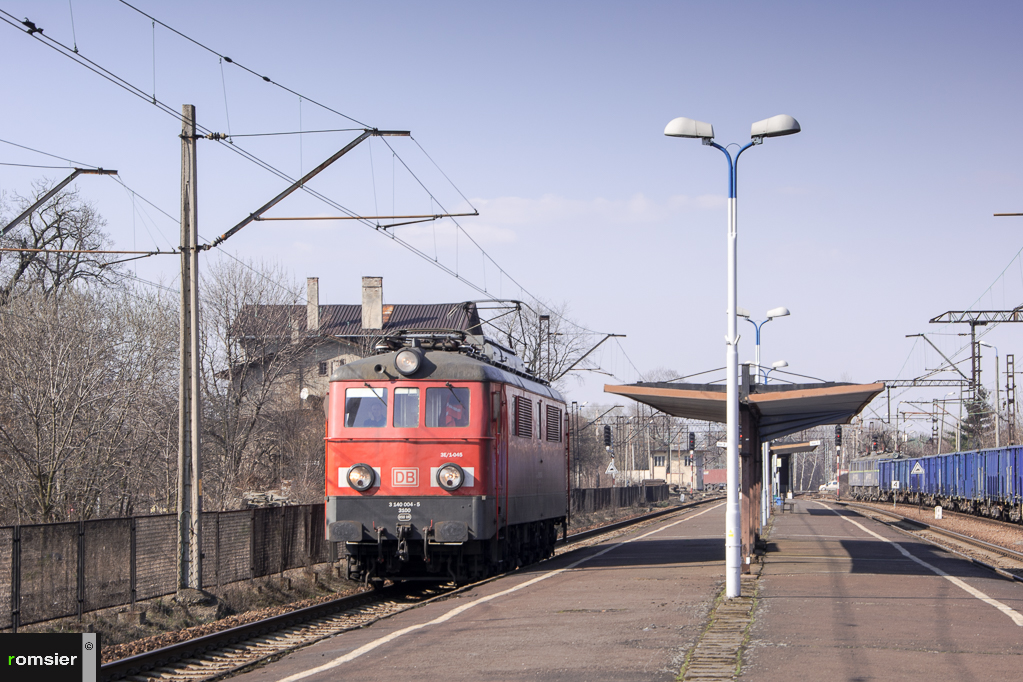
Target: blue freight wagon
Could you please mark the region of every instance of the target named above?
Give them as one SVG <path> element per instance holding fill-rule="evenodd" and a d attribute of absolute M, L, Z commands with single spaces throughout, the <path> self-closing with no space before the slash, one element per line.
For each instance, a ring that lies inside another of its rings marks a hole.
<path fill-rule="evenodd" d="M 1010 446 L 1003 448 L 959 452 L 915 458 L 887 457 L 855 459 L 850 465 L 849 485 L 853 499 L 893 501 L 944 507 L 953 510 L 1018 522 L 1023 518 L 1023 446 Z"/>

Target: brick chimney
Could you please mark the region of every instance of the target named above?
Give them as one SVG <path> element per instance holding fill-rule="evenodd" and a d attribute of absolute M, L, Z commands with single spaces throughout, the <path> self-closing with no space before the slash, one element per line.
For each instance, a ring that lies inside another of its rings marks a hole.
<path fill-rule="evenodd" d="M 382 282 L 382 277 L 362 277 L 362 329 L 382 329 L 383 323 Z"/>
<path fill-rule="evenodd" d="M 310 333 L 317 333 L 319 329 L 319 308 L 318 281 L 318 277 L 307 277 L 307 331 Z"/>

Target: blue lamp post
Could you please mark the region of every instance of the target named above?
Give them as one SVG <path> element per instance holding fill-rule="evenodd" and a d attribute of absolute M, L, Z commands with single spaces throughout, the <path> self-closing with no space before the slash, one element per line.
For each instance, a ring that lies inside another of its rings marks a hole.
<path fill-rule="evenodd" d="M 755 362 L 757 370 L 755 382 L 759 382 L 762 376 L 765 384 L 767 374 L 770 370 L 764 371 L 760 362 L 760 346 L 761 328 L 768 322 L 776 318 L 790 315 L 790 311 L 784 307 L 778 307 L 771 310 L 766 313 L 766 319 L 758 322 L 751 318 L 749 312 L 739 307 L 737 314 L 745 319 L 749 322 L 754 325 L 756 332 L 755 357 Z"/>
<path fill-rule="evenodd" d="M 734 158 L 726 148 L 713 141 L 713 125 L 684 117 L 674 118 L 663 131 L 666 136 L 701 139 L 704 145 L 715 147 L 724 154 L 728 163 L 729 181 L 727 248 L 728 274 L 726 356 L 726 432 L 727 436 L 726 483 L 726 526 L 725 537 L 726 559 L 726 599 L 741 596 L 741 551 L 738 479 L 739 471 L 738 448 L 738 392 L 737 277 L 736 187 L 737 183 L 737 165 L 740 155 L 752 146 L 761 144 L 764 138 L 783 136 L 800 132 L 800 126 L 792 116 L 779 115 L 754 123 L 751 128 L 751 141 L 737 151 Z"/>
<path fill-rule="evenodd" d="M 788 365 L 787 361 L 783 360 L 780 360 L 773 363 L 770 368 L 764 371 L 764 383 L 767 384 L 770 372 L 783 367 L 787 367 Z"/>
<path fill-rule="evenodd" d="M 771 370 L 788 364 L 780 365 L 775 362 L 771 369 L 764 370 L 761 365 L 760 356 L 760 346 L 761 328 L 768 322 L 777 317 L 790 316 L 790 311 L 785 307 L 777 307 L 766 312 L 766 319 L 759 322 L 752 319 L 748 311 L 740 307 L 737 312 L 738 316 L 742 317 L 755 326 L 756 333 L 755 358 L 756 371 L 754 382 L 761 382 L 761 374 L 764 385 L 768 382 L 768 376 Z M 770 501 L 772 485 L 769 442 L 765 441 L 762 445 L 762 477 L 760 526 L 762 531 L 768 520 L 770 515 Z"/>

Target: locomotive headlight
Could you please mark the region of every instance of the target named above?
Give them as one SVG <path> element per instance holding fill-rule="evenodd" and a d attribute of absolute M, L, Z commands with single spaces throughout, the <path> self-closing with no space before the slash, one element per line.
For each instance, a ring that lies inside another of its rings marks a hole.
<path fill-rule="evenodd" d="M 395 365 L 398 372 L 405 376 L 413 375 L 419 369 L 421 362 L 421 356 L 419 352 L 413 349 L 403 349 L 395 356 Z"/>
<path fill-rule="evenodd" d="M 452 462 L 441 467 L 437 473 L 437 481 L 440 487 L 450 491 L 454 491 L 461 487 L 465 480 L 465 476 L 464 472 L 460 466 Z"/>
<path fill-rule="evenodd" d="M 375 474 L 372 468 L 365 464 L 356 464 L 350 468 L 347 474 L 347 479 L 351 487 L 361 492 L 370 488 L 374 482 Z"/>

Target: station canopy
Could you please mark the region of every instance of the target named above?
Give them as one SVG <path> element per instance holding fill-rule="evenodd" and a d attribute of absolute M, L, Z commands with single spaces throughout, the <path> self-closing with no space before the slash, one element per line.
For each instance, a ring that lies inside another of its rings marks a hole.
<path fill-rule="evenodd" d="M 860 384 L 832 382 L 805 384 L 752 384 L 740 390 L 740 402 L 748 405 L 759 423 L 759 431 L 761 440 L 771 440 L 817 426 L 832 424 L 846 424 L 869 404 L 885 387 L 884 383 Z M 691 384 L 664 382 L 641 383 L 625 385 L 605 385 L 604 392 L 629 398 L 676 417 L 724 423 L 726 419 L 726 387 L 721 384 Z"/>

